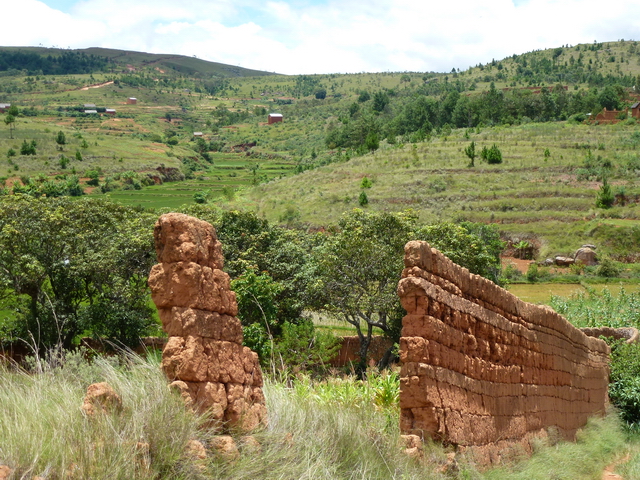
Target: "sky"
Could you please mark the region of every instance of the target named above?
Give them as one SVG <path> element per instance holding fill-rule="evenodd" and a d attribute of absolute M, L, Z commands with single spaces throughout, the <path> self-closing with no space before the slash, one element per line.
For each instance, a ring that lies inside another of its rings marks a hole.
<path fill-rule="evenodd" d="M 0 46 L 39 46 L 65 48 L 103 47 L 156 53 L 177 54 L 254 69 L 289 74 L 425 71 L 448 72 L 534 50 L 584 43 L 640 39 L 640 2 L 635 0 L 459 0 L 67 0 L 1 0 L 3 23 L 0 32 Z"/>

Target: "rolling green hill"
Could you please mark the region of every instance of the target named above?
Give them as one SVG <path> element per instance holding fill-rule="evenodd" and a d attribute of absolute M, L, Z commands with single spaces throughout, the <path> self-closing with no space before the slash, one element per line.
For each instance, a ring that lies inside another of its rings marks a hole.
<path fill-rule="evenodd" d="M 120 202 L 147 207 L 173 207 L 199 200 L 255 210 L 272 220 L 322 226 L 334 221 L 343 211 L 359 206 L 360 193 L 365 192 L 369 209 L 392 210 L 415 209 L 424 221 L 443 219 L 499 223 L 505 238 L 534 240 L 540 256 L 567 253 L 585 243 L 597 243 L 621 260 L 636 260 L 639 187 L 638 123 L 625 108 L 638 100 L 635 88 L 640 70 L 640 49 L 634 40 L 571 46 L 525 53 L 450 73 L 412 72 L 283 76 L 226 66 L 188 57 L 92 48 L 77 52 L 75 59 L 100 58 L 109 60 L 103 72 L 47 75 L 15 69 L 0 71 L 0 103 L 10 103 L 20 110 L 11 128 L 0 124 L 0 177 L 8 194 L 17 186 L 34 193 L 77 176 L 89 195 L 107 195 Z M 464 150 L 474 141 L 478 152 L 494 145 L 502 152 L 503 164 L 489 165 L 478 159 L 472 169 Z M 606 177 L 617 200 L 612 209 L 596 208 L 596 197 Z M 613 125 L 591 120 L 605 106 L 622 109 Z M 0 48 L 0 52 L 65 55 L 65 50 Z M 162 177 L 157 169 L 172 168 L 186 176 L 185 181 Z M 267 126 L 267 113 L 283 113 L 285 122 Z M 21 154 L 23 144 L 36 141 L 35 154 Z M 84 114 L 84 104 L 96 104 L 97 114 Z M 372 181 L 372 188 L 360 188 L 364 176 Z M 54 140 L 61 131 L 67 139 L 61 146 Z M 116 116 L 105 115 L 105 108 L 115 108 Z M 128 97 L 137 97 L 137 104 L 127 104 Z"/>
<path fill-rule="evenodd" d="M 69 65 L 68 71 L 56 72 L 73 74 L 82 73 L 91 73 L 145 71 L 153 70 L 157 73 L 167 74 L 167 71 L 179 74 L 193 76 L 242 77 L 272 75 L 272 73 L 218 63 L 181 55 L 157 54 L 95 47 L 84 49 L 62 49 L 39 47 L 0 47 L 0 72 L 9 68 L 19 70 L 26 69 L 28 74 L 38 74 L 38 70 L 46 69 L 51 61 L 66 56 L 74 56 L 95 57 L 106 60 L 104 64 L 99 62 L 89 68 L 78 69 L 76 65 Z M 3 57 L 8 59 L 3 69 Z M 35 56 L 40 57 L 41 62 L 36 61 Z M 23 54 L 21 57 L 15 54 Z"/>

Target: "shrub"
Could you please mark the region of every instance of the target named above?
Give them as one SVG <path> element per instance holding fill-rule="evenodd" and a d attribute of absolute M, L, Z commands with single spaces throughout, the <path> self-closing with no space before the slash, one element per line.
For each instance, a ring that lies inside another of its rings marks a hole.
<path fill-rule="evenodd" d="M 599 208 L 607 209 L 612 207 L 615 200 L 615 196 L 610 186 L 607 181 L 606 177 L 603 178 L 603 183 L 600 188 L 596 195 L 596 207 Z"/>
<path fill-rule="evenodd" d="M 363 177 L 361 183 L 361 187 L 362 189 L 366 189 L 371 188 L 373 183 L 372 182 L 367 176 Z"/>
<path fill-rule="evenodd" d="M 368 205 L 369 201 L 367 196 L 365 192 L 363 191 L 361 191 L 358 199 L 359 205 L 364 207 L 364 206 Z"/>
<path fill-rule="evenodd" d="M 612 278 L 619 277 L 621 272 L 621 270 L 618 266 L 611 258 L 605 257 L 601 261 L 597 267 L 595 272 L 597 276 Z"/>
<path fill-rule="evenodd" d="M 490 148 L 484 147 L 483 148 L 480 154 L 481 158 L 485 161 L 490 164 L 498 164 L 502 163 L 502 154 L 496 144 L 493 144 Z"/>

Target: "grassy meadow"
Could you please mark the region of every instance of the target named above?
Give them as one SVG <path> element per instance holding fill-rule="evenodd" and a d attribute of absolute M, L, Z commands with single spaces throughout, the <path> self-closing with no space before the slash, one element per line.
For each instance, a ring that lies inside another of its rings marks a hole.
<path fill-rule="evenodd" d="M 449 460 L 452 449 L 435 443 L 425 444 L 422 458 L 413 459 L 403 454 L 399 442 L 398 375 L 370 373 L 366 382 L 347 377 L 316 381 L 304 376 L 285 383 L 274 378 L 268 379 L 264 387 L 269 413 L 269 426 L 252 434 L 261 447 L 247 442 L 241 432 L 232 433 L 240 449 L 239 457 L 231 461 L 218 454 L 211 444 L 213 431 L 202 428 L 206 418 L 186 411 L 179 397 L 167 388 L 156 357 L 145 359 L 133 355 L 87 360 L 79 353 L 31 363 L 31 373 L 5 365 L 0 371 L 3 387 L 0 397 L 0 459 L 13 470 L 13 478 L 43 478 L 220 479 L 486 479 L 600 479 L 605 467 L 631 453 L 631 460 L 618 468 L 628 472 L 637 471 L 640 457 L 636 440 L 630 442 L 614 411 L 603 418 L 595 418 L 580 432 L 575 443 L 557 442 L 551 437 L 536 444 L 532 458 L 512 457 L 499 468 L 488 470 L 478 467 L 470 456 L 457 455 L 453 463 Z M 86 387 L 96 381 L 107 381 L 123 399 L 123 411 L 112 411 L 92 418 L 84 416 L 80 408 Z M 187 448 L 190 440 L 199 440 L 206 448 L 207 458 L 198 458 Z"/>

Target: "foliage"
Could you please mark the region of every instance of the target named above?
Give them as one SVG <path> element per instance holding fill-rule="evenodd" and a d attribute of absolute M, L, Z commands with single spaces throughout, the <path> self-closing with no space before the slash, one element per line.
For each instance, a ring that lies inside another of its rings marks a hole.
<path fill-rule="evenodd" d="M 371 180 L 367 177 L 366 176 L 362 178 L 362 179 L 360 187 L 363 189 L 367 189 L 371 188 L 373 184 Z"/>
<path fill-rule="evenodd" d="M 23 155 L 36 155 L 36 148 L 37 144 L 35 140 L 30 141 L 32 142 L 28 142 L 24 139 L 21 145 L 20 150 L 20 154 Z"/>
<path fill-rule="evenodd" d="M 361 191 L 358 198 L 358 202 L 361 207 L 368 205 L 369 201 L 366 192 L 362 191 Z"/>
<path fill-rule="evenodd" d="M 610 185 L 609 185 L 606 177 L 604 177 L 603 182 L 599 190 L 596 195 L 596 207 L 599 208 L 607 209 L 612 207 L 615 200 L 615 195 L 614 195 Z"/>
<path fill-rule="evenodd" d="M 489 148 L 483 147 L 481 151 L 480 156 L 483 160 L 490 164 L 498 164 L 502 163 L 502 154 L 496 144 L 494 144 Z"/>
<path fill-rule="evenodd" d="M 636 430 L 640 429 L 640 345 L 636 344 L 627 344 L 622 341 L 614 341 L 611 346 L 611 366 L 609 392 L 610 401 L 620 410 L 622 420 Z"/>
<path fill-rule="evenodd" d="M 61 146 L 66 144 L 66 136 L 63 131 L 58 131 L 58 132 L 55 138 L 56 143 Z"/>
<path fill-rule="evenodd" d="M 132 210 L 109 202 L 93 200 L 73 201 L 63 198 L 34 198 L 18 195 L 0 197 L 0 290 L 15 312 L 15 321 L 7 326 L 6 338 L 21 338 L 40 349 L 59 344 L 70 346 L 78 334 L 85 332 L 127 345 L 134 345 L 142 335 L 148 334 L 153 322 L 147 299 L 148 292 L 146 278 L 154 259 L 151 229 L 153 218 L 148 215 L 135 214 Z"/>
<path fill-rule="evenodd" d="M 621 269 L 610 257 L 605 257 L 600 260 L 599 264 L 596 269 L 596 275 L 603 277 L 612 278 L 619 277 L 621 273 Z"/>
<path fill-rule="evenodd" d="M 276 366 L 282 366 L 293 373 L 321 369 L 326 370 L 329 365 L 329 361 L 334 358 L 340 347 L 340 342 L 335 336 L 328 332 L 324 332 L 314 328 L 314 324 L 309 319 L 296 324 L 285 322 L 282 326 L 282 334 L 275 344 Z"/>
<path fill-rule="evenodd" d="M 465 155 L 470 159 L 469 167 L 474 167 L 474 161 L 476 157 L 475 144 L 476 146 L 475 141 L 472 141 L 464 150 Z"/>
<path fill-rule="evenodd" d="M 498 284 L 501 269 L 500 256 L 505 244 L 500 240 L 499 232 L 495 225 L 486 225 L 463 222 L 457 225 L 449 222 L 442 222 L 418 228 L 416 232 L 416 238 L 427 241 L 432 247 L 439 250 L 454 262 L 469 269 L 473 273 L 486 277 Z"/>
<path fill-rule="evenodd" d="M 366 213 L 362 210 L 354 210 L 341 218 L 339 222 L 313 251 L 312 260 L 314 281 L 311 287 L 311 299 L 315 309 L 344 320 L 355 327 L 360 340 L 360 368 L 364 370 L 367 350 L 375 327 L 390 335 L 400 318 L 396 288 L 401 272 L 404 247 L 415 224 L 415 217 L 411 214 Z"/>

